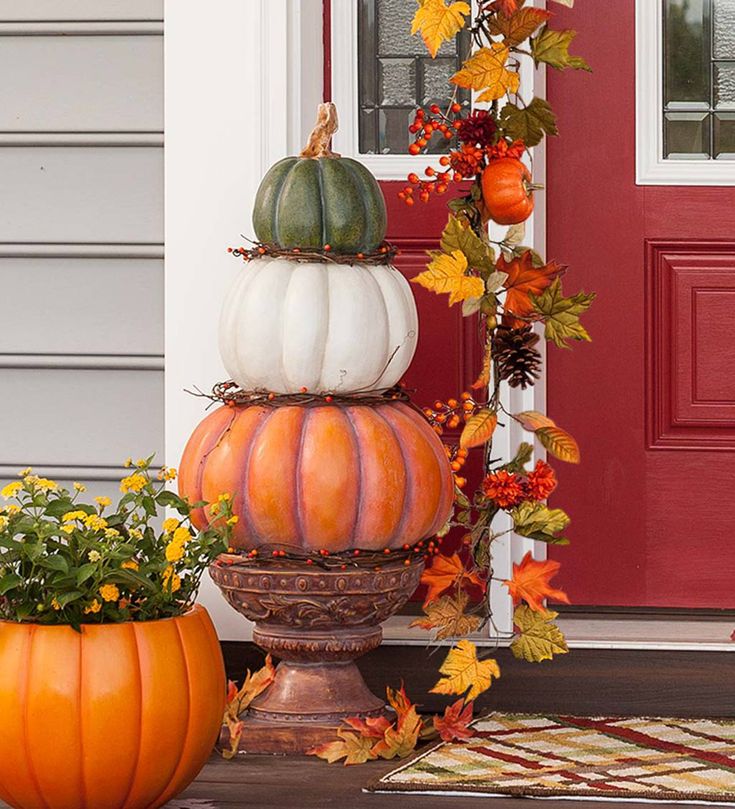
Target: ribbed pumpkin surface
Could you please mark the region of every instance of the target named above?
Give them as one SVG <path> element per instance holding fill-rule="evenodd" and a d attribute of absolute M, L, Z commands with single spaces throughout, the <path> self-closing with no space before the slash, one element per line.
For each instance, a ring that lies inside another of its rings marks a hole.
<path fill-rule="evenodd" d="M 0 622 L 0 798 L 12 806 L 24 809 L 147 809 L 163 805 L 191 782 L 209 757 L 219 732 L 224 708 L 225 674 L 220 650 L 211 620 L 203 607 L 197 606 L 185 616 L 158 621 L 84 626 L 81 634 L 66 626 L 45 626 Z"/>
<path fill-rule="evenodd" d="M 377 248 L 386 236 L 386 211 L 384 198 L 375 178 L 361 163 L 348 158 L 333 157 L 311 158 L 287 157 L 273 165 L 263 179 L 256 196 L 253 213 L 253 224 L 258 240 L 288 248 L 321 248 L 328 243 L 335 252 L 348 253 L 369 252 Z"/>
<path fill-rule="evenodd" d="M 221 407 L 205 418 L 190 437 L 179 468 L 179 492 L 193 500 L 215 501 L 220 493 L 232 493 L 234 513 L 240 517 L 233 542 L 239 548 L 252 548 L 264 544 L 281 544 L 316 550 L 379 549 L 412 543 L 436 533 L 447 521 L 453 498 L 452 474 L 440 440 L 419 413 L 403 403 L 393 402 L 375 406 L 351 405 Z M 201 509 L 192 516 L 196 526 L 205 527 L 207 517 Z"/>
<path fill-rule="evenodd" d="M 225 300 L 220 321 L 220 352 L 225 366 L 232 379 L 246 390 L 262 389 L 285 393 L 297 392 L 303 387 L 316 392 L 338 390 L 342 393 L 391 387 L 401 379 L 412 359 L 418 338 L 418 321 L 414 299 L 408 283 L 398 270 L 386 265 L 343 264 L 263 258 L 249 263 L 242 269 Z"/>

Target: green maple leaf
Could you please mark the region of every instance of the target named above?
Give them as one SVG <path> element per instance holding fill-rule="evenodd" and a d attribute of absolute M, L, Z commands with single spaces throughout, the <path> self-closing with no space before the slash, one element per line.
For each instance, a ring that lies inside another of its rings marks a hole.
<path fill-rule="evenodd" d="M 531 610 L 527 605 L 519 605 L 514 611 L 514 623 L 520 633 L 511 645 L 511 650 L 515 657 L 530 662 L 539 662 L 552 659 L 555 654 L 563 654 L 569 652 L 563 633 L 552 621 L 559 615 L 555 612 L 549 610 L 544 614 Z"/>
<path fill-rule="evenodd" d="M 493 249 L 476 235 L 466 220 L 462 218 L 450 215 L 441 238 L 441 247 L 443 251 L 450 254 L 457 250 L 461 251 L 466 257 L 468 266 L 489 273 L 495 269 L 495 257 Z"/>
<path fill-rule="evenodd" d="M 510 512 L 514 523 L 513 530 L 519 535 L 551 544 L 568 545 L 570 541 L 560 534 L 568 526 L 570 519 L 562 509 L 551 509 L 539 502 L 525 501 Z"/>
<path fill-rule="evenodd" d="M 570 339 L 580 341 L 591 341 L 590 336 L 579 320 L 580 315 L 589 308 L 595 297 L 594 293 L 588 294 L 580 292 L 570 297 L 564 297 L 560 281 L 558 278 L 538 296 L 530 295 L 535 311 L 541 315 L 545 323 L 545 338 L 554 342 L 558 347 L 569 348 L 565 340 Z"/>
<path fill-rule="evenodd" d="M 535 146 L 543 139 L 544 134 L 557 136 L 556 117 L 548 102 L 536 96 L 525 108 L 520 108 L 511 103 L 506 103 L 501 112 L 501 124 L 505 134 L 514 140 L 521 140 L 528 146 Z"/>
<path fill-rule="evenodd" d="M 545 26 L 531 41 L 531 51 L 536 64 L 543 62 L 559 70 L 567 68 L 581 69 L 591 71 L 590 67 L 582 57 L 570 55 L 568 51 L 570 45 L 577 32 L 571 30 L 553 30 Z"/>

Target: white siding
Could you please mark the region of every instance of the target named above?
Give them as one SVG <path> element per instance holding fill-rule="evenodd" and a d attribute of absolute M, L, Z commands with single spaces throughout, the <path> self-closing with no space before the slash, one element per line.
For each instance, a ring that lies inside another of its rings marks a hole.
<path fill-rule="evenodd" d="M 28 464 L 65 481 L 82 480 L 97 492 L 113 493 L 123 458 L 163 452 L 163 0 L 0 0 L 0 107 L 0 295 L 4 306 L 0 326 L 0 481 Z"/>

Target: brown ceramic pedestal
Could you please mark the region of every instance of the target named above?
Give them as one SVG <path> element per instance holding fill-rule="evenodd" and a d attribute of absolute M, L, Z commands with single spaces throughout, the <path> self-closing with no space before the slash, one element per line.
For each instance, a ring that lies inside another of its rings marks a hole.
<path fill-rule="evenodd" d="M 368 690 L 354 660 L 379 645 L 383 637 L 380 623 L 395 613 L 418 587 L 424 559 L 415 555 L 407 565 L 402 557 L 373 567 L 349 567 L 345 570 L 308 567 L 302 562 L 287 561 L 259 563 L 227 555 L 211 566 L 210 574 L 232 606 L 255 623 L 253 640 L 263 649 L 281 659 L 273 684 L 253 702 L 246 715 L 240 749 L 255 753 L 302 754 L 315 745 L 332 740 L 344 717 L 382 715 L 386 704 Z"/>

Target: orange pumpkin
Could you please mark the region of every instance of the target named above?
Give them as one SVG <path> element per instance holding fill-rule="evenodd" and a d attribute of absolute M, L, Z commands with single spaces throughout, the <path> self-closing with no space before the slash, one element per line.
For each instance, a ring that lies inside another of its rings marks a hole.
<path fill-rule="evenodd" d="M 533 186 L 531 182 L 531 175 L 527 167 L 518 158 L 504 157 L 490 161 L 481 176 L 482 197 L 489 216 L 498 224 L 505 225 L 516 224 L 527 220 L 534 208 Z"/>
<path fill-rule="evenodd" d="M 447 521 L 453 498 L 453 477 L 441 442 L 422 416 L 402 402 L 391 402 L 374 406 L 337 404 L 223 407 L 207 416 L 190 437 L 179 468 L 179 491 L 191 500 L 215 501 L 220 493 L 233 493 L 233 512 L 240 518 L 235 528 L 233 545 L 247 550 L 263 544 L 291 545 L 307 550 L 383 549 L 416 542 L 437 532 Z M 201 509 L 191 516 L 196 526 L 203 528 L 208 517 Z"/>
<path fill-rule="evenodd" d="M 70 627 L 1 622 L 0 628 L 0 798 L 16 809 L 149 809 L 162 806 L 192 782 L 211 753 L 221 725 L 225 696 L 225 676 L 221 653 L 212 622 L 204 608 L 197 606 L 183 616 L 155 621 L 83 626 L 81 634 Z"/>

